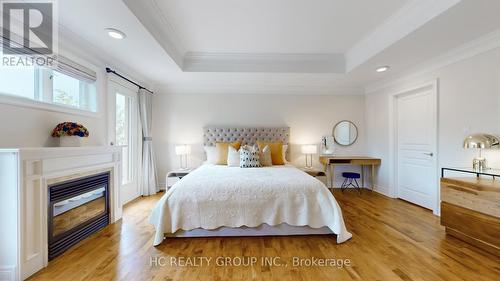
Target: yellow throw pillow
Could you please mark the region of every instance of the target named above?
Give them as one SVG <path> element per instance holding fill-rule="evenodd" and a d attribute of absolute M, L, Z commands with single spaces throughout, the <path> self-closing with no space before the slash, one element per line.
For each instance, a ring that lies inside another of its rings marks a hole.
<path fill-rule="evenodd" d="M 259 146 L 259 150 L 262 152 L 266 145 L 267 145 L 271 151 L 272 164 L 275 165 L 283 165 L 285 164 L 285 160 L 283 157 L 283 143 L 281 142 L 267 142 L 257 141 L 257 145 Z"/>
<path fill-rule="evenodd" d="M 217 165 L 227 165 L 228 149 L 229 146 L 231 146 L 237 150 L 241 149 L 240 148 L 241 142 L 237 141 L 239 142 L 217 142 L 216 145 L 217 154 L 218 156 Z"/>

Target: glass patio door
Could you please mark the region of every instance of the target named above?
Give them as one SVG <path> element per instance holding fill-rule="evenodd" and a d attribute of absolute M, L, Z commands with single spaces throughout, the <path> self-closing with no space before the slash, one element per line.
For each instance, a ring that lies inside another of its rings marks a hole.
<path fill-rule="evenodd" d="M 121 174 L 122 184 L 121 196 L 123 205 L 124 204 L 140 196 L 138 181 L 139 159 L 140 152 L 138 109 L 138 94 L 133 90 L 113 82 L 110 82 L 111 96 L 110 105 L 111 109 L 110 115 L 111 125 L 111 143 L 122 148 L 122 172 Z"/>

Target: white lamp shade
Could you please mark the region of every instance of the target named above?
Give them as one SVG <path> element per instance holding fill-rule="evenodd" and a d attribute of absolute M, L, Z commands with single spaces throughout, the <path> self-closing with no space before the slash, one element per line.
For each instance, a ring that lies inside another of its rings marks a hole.
<path fill-rule="evenodd" d="M 316 154 L 318 150 L 317 145 L 302 145 L 301 148 L 301 152 L 304 154 Z"/>
<path fill-rule="evenodd" d="M 175 147 L 175 151 L 176 155 L 186 155 L 190 154 L 191 150 L 191 146 L 189 145 L 176 145 Z"/>

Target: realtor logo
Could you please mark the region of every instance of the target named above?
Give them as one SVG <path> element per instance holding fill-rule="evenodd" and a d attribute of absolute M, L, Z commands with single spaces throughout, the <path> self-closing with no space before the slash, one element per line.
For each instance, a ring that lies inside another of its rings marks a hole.
<path fill-rule="evenodd" d="M 3 55 L 25 54 L 42 55 L 49 55 L 54 54 L 56 28 L 57 24 L 54 21 L 55 16 L 54 7 L 54 1 L 38 1 L 0 1 L 1 5 L 3 48 Z"/>

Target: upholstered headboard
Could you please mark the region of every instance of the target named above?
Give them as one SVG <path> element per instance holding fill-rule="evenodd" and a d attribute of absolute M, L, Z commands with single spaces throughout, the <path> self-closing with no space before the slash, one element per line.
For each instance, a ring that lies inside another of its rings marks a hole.
<path fill-rule="evenodd" d="M 249 144 L 252 145 L 259 141 L 280 141 L 287 146 L 289 142 L 290 129 L 289 127 L 275 128 L 235 128 L 213 127 L 206 127 L 202 130 L 204 131 L 203 140 L 204 146 L 215 146 L 216 142 L 224 142 L 241 141 L 243 145 Z"/>

